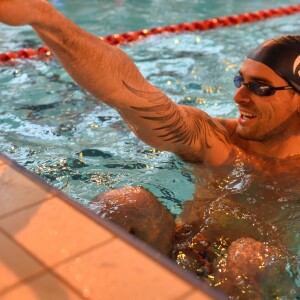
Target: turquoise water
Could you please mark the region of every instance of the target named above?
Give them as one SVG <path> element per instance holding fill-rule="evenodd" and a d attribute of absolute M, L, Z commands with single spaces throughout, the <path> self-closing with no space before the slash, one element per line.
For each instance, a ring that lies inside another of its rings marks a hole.
<path fill-rule="evenodd" d="M 73 83 L 55 60 L 49 63 L 38 61 L 23 61 L 12 67 L 1 67 L 0 72 L 1 100 L 0 113 L 1 130 L 0 135 L 0 150 L 41 176 L 79 201 L 86 203 L 101 191 L 127 184 L 139 183 L 155 192 L 174 214 L 180 212 L 181 202 L 192 197 L 193 187 L 189 175 L 182 171 L 183 164 L 175 156 L 165 153 L 158 153 L 137 140 L 122 122 L 118 114 L 106 106 L 98 103 L 87 93 Z M 251 24 L 202 32 L 167 35 L 151 37 L 141 42 L 122 47 L 135 61 L 145 76 L 154 84 L 161 88 L 175 101 L 198 106 L 213 116 L 235 117 L 237 111 L 232 100 L 234 91 L 231 78 L 249 50 L 264 39 L 280 34 L 297 32 L 299 25 L 299 15 L 295 15 Z M 160 1 L 117 1 L 108 1 L 82 1 L 53 1 L 54 5 L 74 21 L 96 35 L 100 36 L 181 22 L 281 6 L 280 1 L 254 1 L 243 3 L 236 1 L 191 1 L 164 1 L 163 10 Z M 42 44 L 29 27 L 14 28 L 0 25 L 0 52 L 30 47 L 36 48 Z M 86 156 L 77 155 L 85 149 L 96 149 L 104 152 Z M 174 171 L 179 176 L 162 185 L 160 178 L 174 178 Z M 298 1 L 290 1 L 286 4 L 296 4 Z M 103 158 L 107 154 L 109 159 Z"/>
<path fill-rule="evenodd" d="M 129 130 L 115 111 L 97 101 L 85 91 L 76 85 L 55 60 L 48 62 L 27 60 L 18 62 L 15 66 L 0 66 L 0 150 L 72 197 L 84 205 L 101 192 L 128 184 L 132 185 L 139 184 L 151 190 L 175 216 L 181 212 L 183 202 L 194 197 L 194 175 L 189 167 L 172 154 L 159 152 L 139 141 Z M 299 13 L 295 15 L 272 19 L 266 21 L 202 32 L 175 34 L 166 34 L 151 37 L 140 42 L 122 46 L 123 50 L 131 56 L 147 79 L 160 88 L 174 101 L 199 107 L 213 116 L 234 117 L 238 114 L 232 99 L 234 92 L 232 79 L 249 50 L 264 40 L 278 35 L 299 33 L 300 23 Z M 51 2 L 60 10 L 82 27 L 99 36 L 165 25 L 282 6 L 280 1 L 207 1 L 163 1 L 132 1 L 67 0 Z M 29 27 L 14 28 L 0 25 L 0 52 L 29 47 L 36 48 L 42 44 Z M 299 215 L 294 215 L 292 219 L 295 233 L 299 231 Z M 253 204 L 254 196 L 247 193 L 243 201 Z M 294 211 L 299 211 L 299 191 L 296 200 L 292 207 Z M 277 185 L 273 181 L 264 187 L 269 190 Z M 285 5 L 299 4 L 296 1 L 287 1 Z M 292 239 L 299 240 L 298 232 Z M 240 178 L 244 178 L 247 173 L 239 174 Z M 244 185 L 238 192 L 245 192 Z M 232 177 L 233 184 L 239 178 Z"/>

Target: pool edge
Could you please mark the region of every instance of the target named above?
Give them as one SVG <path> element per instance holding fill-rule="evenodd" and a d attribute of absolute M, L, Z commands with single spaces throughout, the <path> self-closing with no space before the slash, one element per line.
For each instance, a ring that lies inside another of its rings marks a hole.
<path fill-rule="evenodd" d="M 100 218 L 79 203 L 56 188 L 52 186 L 37 175 L 27 169 L 0 152 L 0 159 L 4 161 L 8 165 L 34 182 L 50 193 L 54 194 L 70 206 L 96 223 L 107 230 L 130 246 L 141 252 L 164 268 L 171 272 L 177 277 L 183 280 L 196 290 L 199 290 L 208 296 L 214 299 L 227 299 L 227 297 L 220 292 L 209 286 L 194 276 L 194 275 L 183 270 L 171 260 L 140 240 L 124 231 L 116 225 L 106 220 Z"/>

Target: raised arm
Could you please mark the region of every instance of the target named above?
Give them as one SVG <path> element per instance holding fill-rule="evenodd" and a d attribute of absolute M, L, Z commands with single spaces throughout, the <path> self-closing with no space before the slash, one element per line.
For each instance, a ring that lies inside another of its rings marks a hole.
<path fill-rule="evenodd" d="M 210 165 L 219 165 L 228 159 L 232 145 L 228 140 L 226 131 L 219 122 L 213 119 L 199 109 L 174 103 L 161 91 L 146 81 L 130 58 L 121 49 L 109 45 L 97 37 L 83 30 L 60 13 L 47 1 L 41 0 L 0 0 L 0 21 L 9 25 L 22 25 L 29 24 L 54 53 L 66 70 L 78 84 L 90 92 L 97 98 L 116 109 L 139 138 L 150 145 L 159 149 L 173 152 L 187 161 L 196 162 L 203 161 Z"/>

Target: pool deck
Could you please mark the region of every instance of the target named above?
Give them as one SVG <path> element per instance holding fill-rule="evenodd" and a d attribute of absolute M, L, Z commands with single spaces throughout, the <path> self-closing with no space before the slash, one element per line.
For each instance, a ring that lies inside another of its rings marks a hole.
<path fill-rule="evenodd" d="M 145 244 L 109 222 L 97 218 L 88 210 L 43 181 L 38 177 L 4 156 L 0 154 L 0 283 L 0 300 L 31 299 L 55 300 L 66 299 L 99 299 L 104 300 L 123 299 L 164 299 L 184 299 L 188 300 L 199 299 L 226 299 L 222 295 L 204 284 L 189 273 L 183 271 L 167 258 Z"/>

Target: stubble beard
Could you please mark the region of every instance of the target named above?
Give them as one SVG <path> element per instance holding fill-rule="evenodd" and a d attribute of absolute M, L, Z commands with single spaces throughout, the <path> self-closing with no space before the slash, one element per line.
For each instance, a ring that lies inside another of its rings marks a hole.
<path fill-rule="evenodd" d="M 276 140 L 279 142 L 282 137 L 286 135 L 286 124 L 288 121 L 287 119 L 286 121 L 271 129 L 267 130 L 260 127 L 256 129 L 250 130 L 248 131 L 238 126 L 237 129 L 237 133 L 240 138 L 251 141 L 263 142 L 267 142 L 272 140 Z"/>

